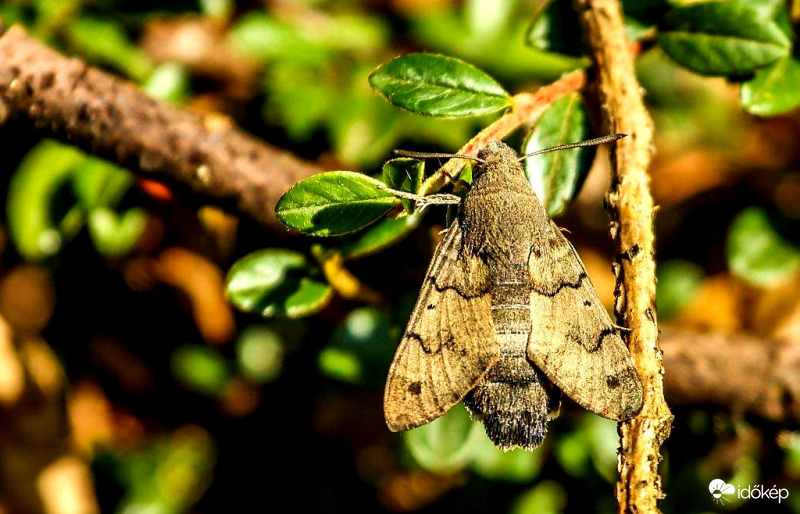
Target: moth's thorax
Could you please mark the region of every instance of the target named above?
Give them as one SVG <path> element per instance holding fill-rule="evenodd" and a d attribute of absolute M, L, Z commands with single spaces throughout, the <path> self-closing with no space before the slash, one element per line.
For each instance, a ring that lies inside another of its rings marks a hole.
<path fill-rule="evenodd" d="M 490 261 L 495 261 L 501 265 L 510 263 L 526 257 L 532 241 L 538 236 L 537 232 L 543 228 L 549 230 L 549 219 L 524 176 L 520 164 L 515 160 L 511 163 L 505 161 L 494 167 L 491 161 L 487 162 L 486 169 L 476 177 L 470 190 L 463 201 L 459 216 L 464 232 L 463 246 L 465 251 L 481 255 Z"/>

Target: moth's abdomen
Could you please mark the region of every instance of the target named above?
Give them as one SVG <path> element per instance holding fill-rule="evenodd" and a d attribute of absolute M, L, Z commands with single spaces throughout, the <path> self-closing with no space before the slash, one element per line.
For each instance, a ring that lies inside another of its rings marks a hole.
<path fill-rule="evenodd" d="M 527 272 L 522 268 L 510 268 L 503 270 L 503 276 L 498 276 L 492 291 L 492 318 L 500 354 L 499 360 L 489 371 L 482 382 L 465 397 L 464 404 L 474 418 L 483 422 L 488 437 L 499 447 L 505 450 L 520 447 L 531 450 L 540 445 L 546 434 L 548 420 L 559 405 L 560 393 L 527 358 L 527 344 L 531 326 L 529 286 L 525 287 Z"/>
<path fill-rule="evenodd" d="M 547 424 L 552 412 L 558 409 L 560 393 L 547 379 L 542 372 L 533 366 L 526 358 L 524 338 L 516 335 L 512 336 L 498 336 L 498 341 L 501 346 L 500 359 L 490 370 L 481 384 L 475 387 L 464 399 L 464 404 L 472 416 L 483 423 L 488 437 L 501 449 L 508 450 L 520 447 L 531 451 L 542 443 L 547 431 Z"/>

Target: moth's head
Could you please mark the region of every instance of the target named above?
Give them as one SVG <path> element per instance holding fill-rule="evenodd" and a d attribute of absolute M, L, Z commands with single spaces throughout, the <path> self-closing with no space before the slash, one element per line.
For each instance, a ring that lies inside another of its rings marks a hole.
<path fill-rule="evenodd" d="M 490 140 L 479 152 L 477 157 L 482 162 L 473 172 L 473 177 L 476 177 L 491 170 L 501 172 L 514 171 L 518 169 L 521 173 L 522 168 L 519 163 L 519 159 L 515 151 L 503 142 L 496 140 Z"/>

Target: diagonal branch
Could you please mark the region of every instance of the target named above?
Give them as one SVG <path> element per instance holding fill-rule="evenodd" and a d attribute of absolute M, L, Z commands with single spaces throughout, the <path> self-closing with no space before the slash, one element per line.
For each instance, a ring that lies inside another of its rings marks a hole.
<path fill-rule="evenodd" d="M 641 90 L 634 73 L 633 58 L 625 33 L 620 4 L 615 0 L 574 0 L 594 66 L 590 82 L 595 82 L 605 122 L 612 133 L 620 132 L 631 135 L 617 143 L 613 154 L 612 183 L 607 198 L 611 219 L 611 232 L 620 256 L 617 271 L 618 292 L 616 310 L 621 322 L 630 328 L 628 343 L 644 386 L 644 406 L 636 417 L 620 424 L 621 444 L 617 490 L 619 512 L 658 512 L 658 502 L 663 496 L 658 468 L 660 460 L 660 448 L 669 435 L 673 417 L 663 397 L 663 369 L 655 309 L 655 271 L 653 218 L 655 213 L 647 172 L 653 151 L 653 125 L 643 101 Z"/>
<path fill-rule="evenodd" d="M 269 228 L 285 230 L 275 218 L 274 207 L 283 192 L 296 181 L 323 170 L 316 166 L 266 144 L 236 128 L 225 118 L 199 114 L 154 100 L 133 85 L 90 66 L 77 59 L 66 57 L 29 37 L 21 27 L 15 26 L 0 35 L 0 124 L 12 119 L 30 123 L 45 135 L 61 139 L 127 167 L 144 177 L 161 179 L 197 194 L 204 200 L 247 215 Z"/>

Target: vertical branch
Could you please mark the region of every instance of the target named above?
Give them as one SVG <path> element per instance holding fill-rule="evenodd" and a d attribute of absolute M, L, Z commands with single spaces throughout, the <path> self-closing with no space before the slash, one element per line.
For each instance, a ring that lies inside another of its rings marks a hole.
<path fill-rule="evenodd" d="M 621 8 L 617 0 L 574 0 L 594 66 L 590 82 L 594 81 L 603 111 L 604 121 L 611 132 L 628 133 L 628 137 L 617 142 L 613 155 L 612 182 L 607 198 L 611 218 L 611 232 L 618 250 L 618 292 L 616 310 L 621 322 L 630 328 L 628 343 L 644 386 L 644 403 L 641 412 L 634 418 L 620 424 L 621 444 L 617 490 L 619 512 L 658 512 L 657 501 L 663 497 L 658 467 L 661 457 L 659 449 L 669 435 L 673 417 L 663 397 L 663 369 L 655 309 L 655 271 L 653 223 L 654 209 L 647 172 L 653 149 L 653 124 L 644 105 L 640 87 L 635 77 L 632 54 L 624 31 Z"/>

